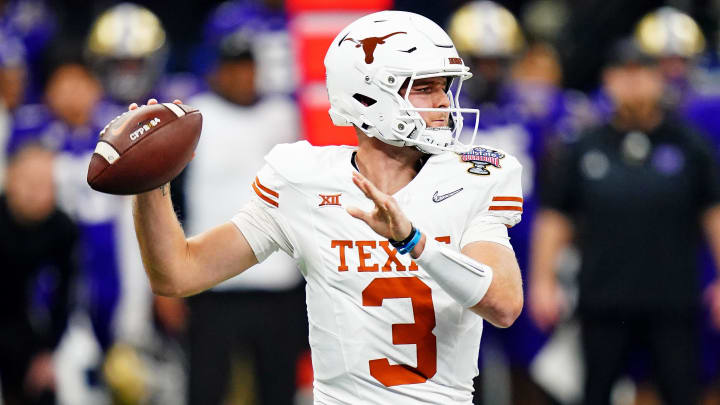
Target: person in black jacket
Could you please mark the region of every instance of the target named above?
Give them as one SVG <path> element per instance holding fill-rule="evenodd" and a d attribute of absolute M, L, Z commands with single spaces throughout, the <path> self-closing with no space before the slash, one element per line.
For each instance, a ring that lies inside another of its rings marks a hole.
<path fill-rule="evenodd" d="M 579 290 L 577 314 L 582 330 L 582 349 L 586 367 L 584 404 L 609 404 L 612 384 L 626 371 L 629 359 L 634 352 L 647 352 L 651 359 L 651 371 L 665 404 L 696 404 L 699 396 L 698 375 L 699 371 L 698 334 L 700 304 L 698 252 L 705 233 L 718 262 L 720 258 L 720 170 L 714 154 L 703 138 L 662 108 L 663 79 L 654 61 L 642 54 L 632 43 L 622 42 L 615 50 L 614 58 L 604 72 L 605 88 L 615 108 L 608 123 L 591 129 L 551 158 L 541 181 L 541 210 L 534 222 L 529 304 L 531 316 L 542 329 L 551 328 L 563 314 L 558 285 L 553 271 L 561 250 L 574 239 L 582 256 L 578 280 Z"/>
<path fill-rule="evenodd" d="M 0 304 L 0 378 L 3 400 L 6 405 L 25 404 L 54 404 L 55 379 L 52 354 L 66 327 L 69 309 L 70 281 L 75 268 L 74 253 L 77 237 L 76 227 L 69 218 L 55 207 L 52 171 L 53 153 L 37 145 L 28 145 L 20 148 L 9 160 L 5 192 L 0 197 Z"/>

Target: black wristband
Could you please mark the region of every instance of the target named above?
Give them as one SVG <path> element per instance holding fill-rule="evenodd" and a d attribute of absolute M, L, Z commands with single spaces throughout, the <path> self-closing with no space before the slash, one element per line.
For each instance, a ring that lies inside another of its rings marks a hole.
<path fill-rule="evenodd" d="M 411 229 L 410 233 L 406 238 L 401 241 L 397 241 L 392 239 L 388 239 L 388 240 L 393 247 L 398 248 L 406 245 L 412 240 L 417 230 L 411 223 Z"/>

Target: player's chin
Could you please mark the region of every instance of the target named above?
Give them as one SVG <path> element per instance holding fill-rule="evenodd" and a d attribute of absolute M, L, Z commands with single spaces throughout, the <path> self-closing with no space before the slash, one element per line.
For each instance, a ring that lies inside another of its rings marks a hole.
<path fill-rule="evenodd" d="M 435 120 L 431 120 L 431 121 L 427 123 L 427 127 L 434 128 L 438 128 L 449 127 L 449 123 L 447 119 L 439 119 Z"/>

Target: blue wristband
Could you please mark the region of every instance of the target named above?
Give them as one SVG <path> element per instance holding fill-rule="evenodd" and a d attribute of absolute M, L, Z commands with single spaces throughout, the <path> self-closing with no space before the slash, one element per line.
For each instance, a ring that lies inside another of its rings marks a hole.
<path fill-rule="evenodd" d="M 420 241 L 422 234 L 417 228 L 413 228 L 413 234 L 409 241 L 405 244 L 400 246 L 395 246 L 397 250 L 400 254 L 406 254 L 410 252 L 416 245 Z"/>

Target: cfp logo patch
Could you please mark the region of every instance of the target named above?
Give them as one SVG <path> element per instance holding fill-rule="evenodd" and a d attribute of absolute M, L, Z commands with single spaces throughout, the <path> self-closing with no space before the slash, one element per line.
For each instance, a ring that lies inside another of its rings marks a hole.
<path fill-rule="evenodd" d="M 160 120 L 157 116 L 149 121 L 145 124 L 141 126 L 136 130 L 131 133 L 129 137 L 131 141 L 135 141 L 141 136 L 155 127 L 160 123 Z"/>
<path fill-rule="evenodd" d="M 473 163 L 472 167 L 468 169 L 469 173 L 480 175 L 488 175 L 492 173 L 486 169 L 489 164 L 490 165 L 497 168 L 501 168 L 500 161 L 505 155 L 496 151 L 480 147 L 476 147 L 469 151 L 461 154 L 461 160 L 464 162 Z"/>
<path fill-rule="evenodd" d="M 341 193 L 337 194 L 331 194 L 327 195 L 323 194 L 318 194 L 321 199 L 320 205 L 319 203 L 318 207 L 331 206 L 341 206 L 340 200 L 340 196 L 343 194 Z"/>

